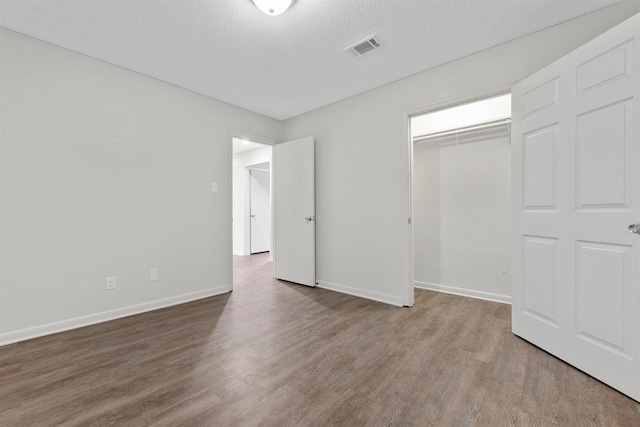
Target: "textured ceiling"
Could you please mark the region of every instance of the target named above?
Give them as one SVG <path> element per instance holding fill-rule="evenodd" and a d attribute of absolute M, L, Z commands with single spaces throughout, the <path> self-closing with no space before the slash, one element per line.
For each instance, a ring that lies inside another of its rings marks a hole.
<path fill-rule="evenodd" d="M 262 114 L 282 120 L 553 25 L 613 4 L 620 0 L 295 0 L 288 11 L 277 17 L 264 15 L 248 0 L 0 0 L 0 25 L 4 27 Z M 382 47 L 358 58 L 344 52 L 345 48 L 375 33 Z"/>

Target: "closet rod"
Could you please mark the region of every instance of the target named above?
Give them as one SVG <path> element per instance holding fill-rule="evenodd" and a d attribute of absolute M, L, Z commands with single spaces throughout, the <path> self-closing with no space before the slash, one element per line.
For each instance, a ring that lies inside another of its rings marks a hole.
<path fill-rule="evenodd" d="M 428 140 L 472 131 L 497 127 L 510 124 L 511 122 L 511 118 L 495 121 L 489 122 L 482 124 L 469 126 L 441 132 L 414 137 L 413 142 L 422 142 Z"/>

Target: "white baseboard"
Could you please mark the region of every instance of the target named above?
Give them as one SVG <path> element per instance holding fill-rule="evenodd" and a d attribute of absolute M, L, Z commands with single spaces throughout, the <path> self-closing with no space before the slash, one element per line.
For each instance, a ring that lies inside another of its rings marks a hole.
<path fill-rule="evenodd" d="M 416 288 L 429 290 L 452 294 L 462 296 L 485 300 L 507 304 L 511 304 L 511 296 L 486 292 L 443 285 L 419 281 L 414 281 L 414 285 Z"/>
<path fill-rule="evenodd" d="M 352 287 L 319 280 L 317 282 L 317 287 L 338 292 L 371 300 L 402 307 L 404 305 L 401 298 L 393 295 L 373 291 L 365 289 Z"/>
<path fill-rule="evenodd" d="M 163 308 L 193 301 L 225 293 L 231 290 L 229 285 L 209 289 L 148 302 L 84 316 L 27 328 L 15 331 L 0 334 L 0 346 L 6 345 L 26 340 L 95 324 Z"/>

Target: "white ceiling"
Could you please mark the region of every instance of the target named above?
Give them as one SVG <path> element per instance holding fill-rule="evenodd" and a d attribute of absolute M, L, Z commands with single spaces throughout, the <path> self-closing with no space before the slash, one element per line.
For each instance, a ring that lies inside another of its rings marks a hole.
<path fill-rule="evenodd" d="M 282 120 L 559 23 L 616 3 L 621 0 L 295 0 L 288 11 L 277 17 L 264 15 L 248 0 L 0 0 L 0 25 L 7 28 L 256 112 Z M 350 56 L 344 49 L 371 35 L 375 35 L 383 47 L 357 58 Z"/>
<path fill-rule="evenodd" d="M 262 148 L 267 147 L 267 145 L 260 143 L 258 143 L 244 139 L 233 137 L 232 140 L 232 153 L 235 155 L 244 152 Z"/>

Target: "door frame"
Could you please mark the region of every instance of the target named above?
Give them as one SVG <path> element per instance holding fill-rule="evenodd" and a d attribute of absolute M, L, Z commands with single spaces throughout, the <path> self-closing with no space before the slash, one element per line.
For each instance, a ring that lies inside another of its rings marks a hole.
<path fill-rule="evenodd" d="M 272 203 L 272 191 L 271 184 L 273 180 L 271 174 L 271 161 L 268 161 L 269 169 L 268 171 L 264 169 L 255 167 L 268 162 L 246 165 L 245 167 L 249 175 L 249 199 L 248 210 L 245 203 L 245 213 L 244 217 L 245 223 L 245 246 L 248 241 L 248 251 L 249 255 L 265 252 L 265 251 L 253 252 L 254 221 L 252 221 L 253 215 L 254 178 L 253 176 L 254 171 L 264 172 L 269 174 L 268 184 L 269 182 L 269 218 L 273 210 L 271 205 Z M 272 227 L 271 218 L 269 224 L 269 235 L 271 235 Z M 273 251 L 272 250 L 271 237 L 269 240 L 269 251 Z M 246 196 L 246 186 L 245 188 L 245 198 Z"/>
<path fill-rule="evenodd" d="M 404 138 L 407 144 L 408 174 L 408 189 L 407 187 L 409 205 L 408 208 L 409 215 L 407 223 L 408 229 L 408 254 L 409 258 L 407 264 L 409 268 L 408 275 L 409 280 L 405 297 L 405 306 L 413 306 L 415 296 L 414 259 L 415 255 L 414 250 L 414 241 L 413 218 L 415 218 L 415 212 L 414 193 L 415 189 L 414 180 L 414 162 L 413 141 L 411 135 L 411 119 L 414 117 L 435 112 L 440 110 L 474 102 L 493 97 L 511 93 L 511 87 L 518 81 L 514 81 L 507 85 L 502 85 L 497 87 L 464 93 L 445 98 L 442 98 L 419 107 L 404 111 L 403 114 L 404 125 L 403 130 L 405 137 Z"/>
<path fill-rule="evenodd" d="M 228 257 L 229 291 L 233 291 L 233 202 L 233 138 L 243 139 L 262 144 L 266 146 L 270 146 L 272 151 L 272 167 L 273 169 L 274 146 L 282 141 L 278 141 L 240 131 L 230 131 L 228 138 L 228 159 L 227 163 L 229 167 L 227 176 L 228 182 L 227 188 L 229 209 L 228 214 Z M 271 192 L 270 200 L 271 208 L 271 227 L 273 231 L 274 214 L 273 205 L 273 192 Z M 270 186 L 273 187 L 273 174 L 271 174 Z M 273 257 L 273 251 L 272 249 L 269 256 Z M 271 250 L 273 247 L 273 238 L 271 241 Z"/>

